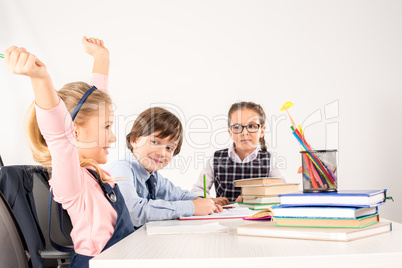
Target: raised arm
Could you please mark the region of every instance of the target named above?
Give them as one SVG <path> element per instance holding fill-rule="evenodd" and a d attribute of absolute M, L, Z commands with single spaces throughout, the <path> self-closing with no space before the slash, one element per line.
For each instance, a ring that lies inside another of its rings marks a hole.
<path fill-rule="evenodd" d="M 35 97 L 36 104 L 40 107 L 47 110 L 51 109 L 57 106 L 59 102 L 59 98 L 54 88 L 52 81 L 45 65 L 34 55 L 28 52 L 27 52 L 25 48 L 12 46 L 5 51 L 5 59 L 7 68 L 13 73 L 18 74 L 24 75 L 30 77 Z"/>
<path fill-rule="evenodd" d="M 94 85 L 100 90 L 108 93 L 108 88 L 109 78 L 108 76 L 110 63 L 109 56 L 109 52 L 104 45 L 103 41 L 99 39 L 93 38 L 87 38 L 84 36 L 82 40 L 84 51 L 90 55 L 94 58 L 94 63 L 92 72 L 90 80 L 90 85 Z"/>
<path fill-rule="evenodd" d="M 82 39 L 82 42 L 84 49 L 85 52 L 94 57 L 94 60 L 93 73 L 97 73 L 105 75 L 109 75 L 109 70 L 110 64 L 109 53 L 108 49 L 104 46 L 104 41 L 96 38 L 88 38 L 84 36 Z"/>

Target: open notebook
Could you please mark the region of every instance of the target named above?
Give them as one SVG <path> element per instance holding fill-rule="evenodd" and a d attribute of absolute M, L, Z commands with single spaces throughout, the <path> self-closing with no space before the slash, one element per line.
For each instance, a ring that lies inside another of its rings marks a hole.
<path fill-rule="evenodd" d="M 256 213 L 255 211 L 245 207 L 241 207 L 237 204 L 233 204 L 233 208 L 223 209 L 223 212 L 219 213 L 213 213 L 212 215 L 198 216 L 182 216 L 178 219 L 183 220 L 201 220 L 222 219 L 227 219 L 242 218 L 250 216 Z"/>

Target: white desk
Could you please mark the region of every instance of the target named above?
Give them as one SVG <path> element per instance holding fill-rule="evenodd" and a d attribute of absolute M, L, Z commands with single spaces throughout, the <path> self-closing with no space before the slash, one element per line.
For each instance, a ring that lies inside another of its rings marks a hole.
<path fill-rule="evenodd" d="M 90 261 L 90 268 L 131 267 L 140 267 L 147 268 L 154 267 L 191 268 L 228 267 L 232 268 L 237 267 L 304 267 L 308 268 L 315 267 L 365 267 L 402 267 L 402 224 L 393 222 L 393 231 L 391 232 L 349 242 L 339 242 L 287 239 L 260 237 L 237 236 L 233 227 L 254 222 L 250 221 L 221 219 L 220 224 L 230 227 L 229 232 L 221 233 L 174 235 L 157 235 L 147 236 L 145 226 L 132 234 Z M 207 223 L 212 221 L 178 221 L 179 224 L 194 224 Z"/>

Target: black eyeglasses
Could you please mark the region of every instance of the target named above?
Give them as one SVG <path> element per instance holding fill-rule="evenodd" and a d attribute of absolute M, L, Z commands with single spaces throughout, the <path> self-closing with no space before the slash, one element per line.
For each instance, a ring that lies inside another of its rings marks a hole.
<path fill-rule="evenodd" d="M 249 133 L 253 133 L 257 132 L 260 128 L 260 124 L 251 124 L 243 126 L 244 125 L 235 124 L 230 126 L 231 131 L 236 134 L 242 133 L 242 132 L 245 127 Z"/>

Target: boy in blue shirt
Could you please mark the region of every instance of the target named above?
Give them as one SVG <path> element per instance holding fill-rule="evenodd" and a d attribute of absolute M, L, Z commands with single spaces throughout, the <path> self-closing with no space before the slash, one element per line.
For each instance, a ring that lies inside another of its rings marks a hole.
<path fill-rule="evenodd" d="M 112 177 L 116 178 L 124 198 L 134 226 L 138 228 L 149 221 L 172 219 L 176 219 L 181 216 L 206 215 L 222 211 L 222 207 L 209 198 L 203 198 L 196 194 L 177 187 L 171 182 L 157 172 L 168 164 L 172 158 L 180 152 L 181 147 L 183 140 L 183 128 L 181 122 L 174 114 L 160 107 L 154 107 L 148 109 L 141 113 L 135 121 L 131 131 L 126 137 L 126 142 L 128 150 L 123 161 L 115 161 L 108 165 L 107 170 Z"/>

